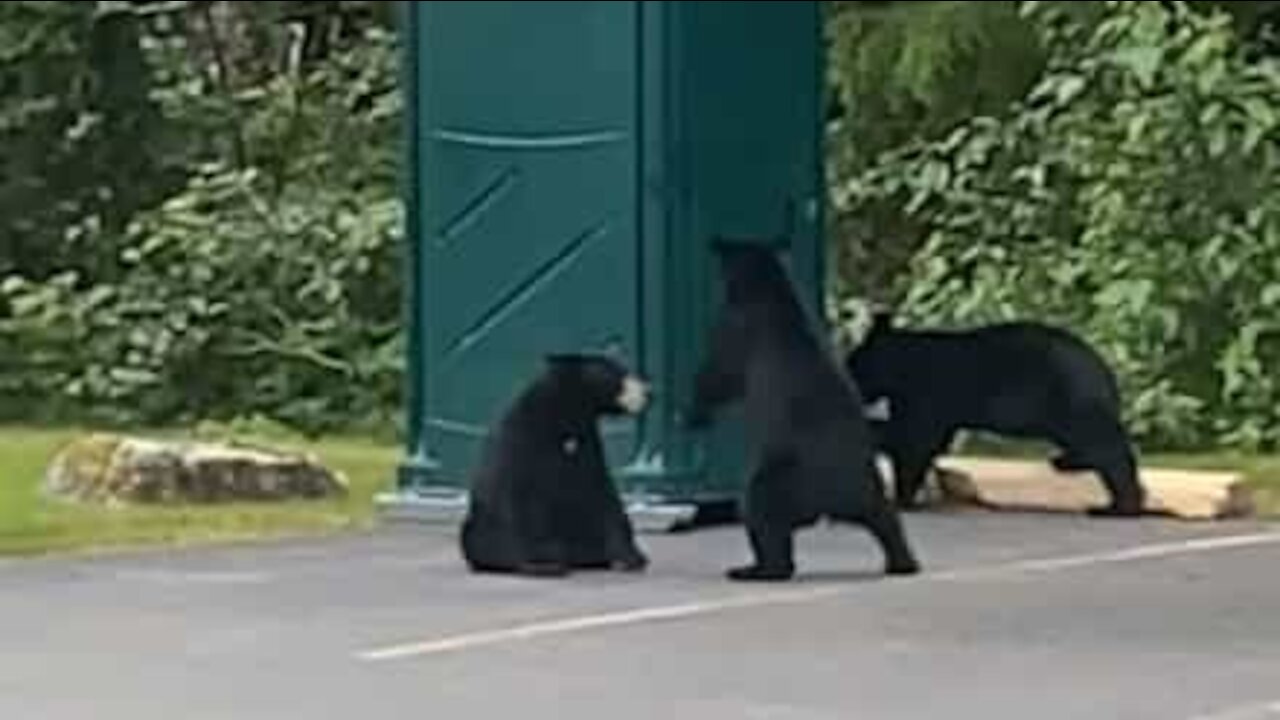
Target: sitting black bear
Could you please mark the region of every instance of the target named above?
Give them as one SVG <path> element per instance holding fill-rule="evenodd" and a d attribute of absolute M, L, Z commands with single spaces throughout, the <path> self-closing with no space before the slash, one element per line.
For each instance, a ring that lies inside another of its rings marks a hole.
<path fill-rule="evenodd" d="M 888 313 L 876 312 L 866 337 L 846 356 L 846 370 L 872 405 L 888 400 L 888 418 L 876 423 L 875 433 L 893 464 L 896 502 L 903 508 L 913 508 L 926 474 L 936 457 L 946 451 L 959 430 L 985 431 L 1004 436 L 1050 441 L 1063 451 L 1050 461 L 1060 471 L 1094 470 L 1103 478 L 1111 503 L 1088 511 L 1095 516 L 1134 516 L 1143 514 L 1146 494 L 1138 478 L 1136 456 L 1121 420 L 1119 387 L 1110 368 L 1097 352 L 1076 336 L 1060 328 L 1027 321 L 1001 323 L 968 330 L 903 329 L 895 327 Z"/>
<path fill-rule="evenodd" d="M 728 578 L 741 581 L 782 581 L 794 576 L 794 532 L 824 519 L 861 525 L 879 541 L 887 574 L 914 574 L 920 570 L 878 469 L 860 394 L 810 326 L 775 252 L 764 246 L 718 240 L 712 243 L 721 269 L 725 299 L 710 336 L 708 353 L 696 375 L 693 404 L 687 421 L 694 429 L 708 426 L 716 409 L 741 399 L 748 431 L 759 458 L 747 484 L 745 519 L 754 562 L 727 570 Z"/>
<path fill-rule="evenodd" d="M 461 550 L 472 571 L 558 577 L 580 569 L 644 570 L 649 561 L 635 543 L 633 529 L 607 467 L 598 422 L 602 417 L 641 413 L 647 405 L 649 385 L 612 357 L 588 354 L 558 354 L 547 357 L 545 370 L 518 396 L 488 436 L 470 484 L 469 508 L 460 533 Z"/>

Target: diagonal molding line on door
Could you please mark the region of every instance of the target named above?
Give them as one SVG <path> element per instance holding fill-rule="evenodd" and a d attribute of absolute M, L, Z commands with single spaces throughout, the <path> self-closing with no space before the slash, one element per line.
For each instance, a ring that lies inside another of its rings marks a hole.
<path fill-rule="evenodd" d="M 485 185 L 456 213 L 443 226 L 438 233 L 437 248 L 446 248 L 473 227 L 503 198 L 515 187 L 521 175 L 520 170 L 514 165 L 508 165 Z"/>
<path fill-rule="evenodd" d="M 604 220 L 580 234 L 504 295 L 460 336 L 458 340 L 451 344 L 445 354 L 446 361 L 451 361 L 471 348 L 520 307 L 563 273 L 580 257 L 587 247 L 595 241 L 609 234 L 613 224 L 610 220 Z"/>

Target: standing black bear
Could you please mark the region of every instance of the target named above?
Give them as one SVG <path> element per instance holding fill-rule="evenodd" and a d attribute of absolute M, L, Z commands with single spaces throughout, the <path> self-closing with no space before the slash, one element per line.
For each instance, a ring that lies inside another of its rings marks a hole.
<path fill-rule="evenodd" d="M 648 384 L 610 357 L 586 354 L 558 354 L 547 357 L 545 370 L 518 396 L 488 437 L 470 485 L 469 510 L 461 529 L 460 542 L 463 555 L 472 571 L 560 577 L 574 570 L 611 568 L 639 572 L 649 563 L 635 543 L 633 530 L 608 470 L 598 423 L 602 417 L 641 413 L 647 404 Z"/>
<path fill-rule="evenodd" d="M 794 533 L 823 519 L 861 525 L 875 537 L 883 552 L 886 574 L 915 574 L 920 570 L 877 466 L 860 395 L 813 331 L 781 265 L 771 249 L 750 243 L 739 244 L 718 240 L 712 244 L 721 268 L 725 301 L 711 335 L 709 351 L 697 373 L 688 424 L 695 429 L 708 426 L 716 409 L 742 399 L 748 431 L 759 454 L 746 492 L 745 519 L 754 562 L 727 571 L 729 579 L 744 581 L 781 581 L 794 576 Z"/>
<path fill-rule="evenodd" d="M 1060 471 L 1097 470 L 1110 494 L 1110 504 L 1089 510 L 1095 516 L 1134 516 L 1142 514 L 1146 496 L 1138 478 L 1135 454 L 1120 418 L 1120 395 L 1114 375 L 1101 357 L 1080 339 L 1062 329 L 1031 322 L 1008 322 L 965 331 L 896 329 L 887 313 L 876 313 L 865 339 L 846 356 L 846 369 L 871 403 L 888 400 L 890 417 L 878 427 L 883 445 L 894 467 L 895 497 L 901 507 L 912 507 L 934 458 L 948 449 L 959 429 L 987 431 L 1006 436 L 1049 440 L 1063 451 L 1050 462 Z"/>

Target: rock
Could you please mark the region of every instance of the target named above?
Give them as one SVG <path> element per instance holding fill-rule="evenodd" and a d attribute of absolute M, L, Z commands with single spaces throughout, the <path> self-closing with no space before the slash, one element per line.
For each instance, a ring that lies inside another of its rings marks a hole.
<path fill-rule="evenodd" d="M 323 467 L 312 456 L 238 444 L 158 440 L 96 433 L 75 440 L 62 449 L 47 468 L 43 489 L 48 496 L 84 502 L 154 504 L 197 503 L 315 499 L 346 496 L 349 483 L 341 474 Z"/>
<path fill-rule="evenodd" d="M 1095 473 L 1058 473 L 1044 461 L 949 457 L 940 460 L 930 482 L 936 483 L 942 494 L 953 503 L 1007 511 L 1082 512 L 1087 508 L 1105 503 L 1107 495 Z M 1148 490 L 1147 508 L 1154 512 L 1176 518 L 1205 520 L 1249 516 L 1255 511 L 1253 494 L 1239 473 L 1229 472 L 1191 471 L 1148 467 L 1142 469 L 1142 479 Z"/>

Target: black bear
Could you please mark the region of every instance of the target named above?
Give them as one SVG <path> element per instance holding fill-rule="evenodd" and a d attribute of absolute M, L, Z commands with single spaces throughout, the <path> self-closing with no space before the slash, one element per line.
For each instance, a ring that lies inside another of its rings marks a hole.
<path fill-rule="evenodd" d="M 866 337 L 846 355 L 846 370 L 871 404 L 888 401 L 888 418 L 877 423 L 877 435 L 894 468 L 895 499 L 902 508 L 913 507 L 927 472 L 937 456 L 947 450 L 959 430 L 985 431 L 1004 436 L 1051 441 L 1062 451 L 1050 461 L 1060 471 L 1095 470 L 1102 478 L 1110 496 L 1110 504 L 1088 510 L 1094 516 L 1137 516 L 1144 511 L 1145 492 L 1139 480 L 1134 450 L 1121 420 L 1120 394 L 1114 374 L 1102 357 L 1083 340 L 1063 329 L 1030 321 L 1005 322 L 967 330 L 907 329 L 896 327 L 887 312 L 876 312 Z M 862 442 L 856 434 L 851 442 Z"/>
<path fill-rule="evenodd" d="M 823 519 L 858 525 L 868 530 L 881 546 L 886 574 L 909 575 L 920 571 L 877 464 L 860 394 L 810 325 L 775 251 L 764 245 L 718 239 L 711 243 L 720 267 L 724 300 L 710 334 L 708 351 L 694 378 L 694 395 L 687 422 L 692 429 L 709 427 L 717 409 L 741 401 L 748 434 L 758 455 L 747 485 L 744 516 L 754 562 L 727 570 L 728 578 L 738 581 L 783 581 L 795 575 L 794 533 Z"/>
<path fill-rule="evenodd" d="M 606 355 L 564 353 L 547 356 L 544 369 L 516 398 L 487 437 L 470 484 L 469 508 L 459 533 L 462 553 L 472 571 L 554 577 L 585 569 L 644 570 L 649 561 L 636 544 L 631 523 L 609 473 L 598 423 L 603 417 L 640 414 L 647 405 L 650 385 L 619 361 Z"/>

